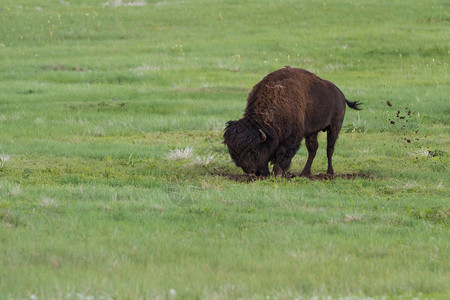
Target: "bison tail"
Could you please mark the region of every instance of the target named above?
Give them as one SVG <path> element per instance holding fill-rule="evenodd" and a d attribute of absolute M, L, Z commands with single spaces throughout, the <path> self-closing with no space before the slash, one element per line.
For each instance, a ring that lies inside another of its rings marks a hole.
<path fill-rule="evenodd" d="M 356 110 L 361 110 L 361 108 L 359 107 L 362 103 L 358 101 L 348 101 L 346 98 L 346 102 L 349 107 Z"/>

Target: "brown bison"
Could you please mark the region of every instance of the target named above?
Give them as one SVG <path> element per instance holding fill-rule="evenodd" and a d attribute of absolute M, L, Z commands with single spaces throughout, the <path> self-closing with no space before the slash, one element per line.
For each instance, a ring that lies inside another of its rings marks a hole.
<path fill-rule="evenodd" d="M 243 118 L 236 121 L 229 121 L 226 126 L 224 134 L 224 142 L 227 146 L 231 157 L 237 166 L 242 168 L 245 173 L 265 176 L 269 175 L 269 161 L 273 164 L 273 173 L 278 176 L 283 175 L 290 165 L 292 159 L 300 147 L 301 141 L 305 137 L 308 153 L 308 158 L 301 175 L 307 175 L 311 174 L 311 166 L 318 147 L 317 136 L 320 131 L 327 131 L 327 142 L 328 174 L 333 174 L 332 159 L 335 143 L 342 125 L 347 104 L 352 109 L 359 110 L 360 103 L 348 101 L 338 87 L 332 83 L 322 79 L 307 70 L 288 67 L 272 72 L 254 86 L 247 99 L 247 105 Z"/>

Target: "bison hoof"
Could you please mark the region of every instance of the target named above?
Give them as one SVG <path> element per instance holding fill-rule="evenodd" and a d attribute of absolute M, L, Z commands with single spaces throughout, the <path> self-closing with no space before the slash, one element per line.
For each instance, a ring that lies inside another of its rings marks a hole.
<path fill-rule="evenodd" d="M 282 169 L 279 165 L 274 165 L 273 170 L 273 174 L 277 177 L 282 177 L 284 175 L 284 171 Z"/>

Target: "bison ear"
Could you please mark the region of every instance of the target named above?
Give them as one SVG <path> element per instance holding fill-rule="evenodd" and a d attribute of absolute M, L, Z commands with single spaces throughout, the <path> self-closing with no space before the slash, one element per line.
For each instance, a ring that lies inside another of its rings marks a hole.
<path fill-rule="evenodd" d="M 261 143 L 265 142 L 267 138 L 266 134 L 260 129 L 259 130 L 261 141 Z"/>
<path fill-rule="evenodd" d="M 225 130 L 234 125 L 239 121 L 235 121 L 231 120 L 227 122 L 226 125 Z"/>

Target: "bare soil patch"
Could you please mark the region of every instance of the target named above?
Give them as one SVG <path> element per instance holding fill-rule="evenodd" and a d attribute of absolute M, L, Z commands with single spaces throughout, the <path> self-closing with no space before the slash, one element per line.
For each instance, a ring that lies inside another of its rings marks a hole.
<path fill-rule="evenodd" d="M 311 180 L 332 180 L 337 178 L 341 178 L 349 180 L 355 180 L 356 178 L 369 179 L 373 179 L 368 175 L 362 173 L 358 173 L 336 174 L 332 175 L 328 174 L 313 174 L 305 176 L 288 172 L 282 177 L 287 179 L 300 178 L 307 178 Z M 225 173 L 221 171 L 216 169 L 214 175 L 222 176 L 234 181 L 240 182 L 244 182 L 249 183 L 258 180 L 264 180 L 268 178 L 268 177 L 252 175 L 253 174 L 233 174 Z"/>
<path fill-rule="evenodd" d="M 87 69 L 83 67 L 77 66 L 69 66 L 62 64 L 51 64 L 47 65 L 44 65 L 40 67 L 44 70 L 60 71 L 77 72 L 83 72 L 87 71 Z"/>

